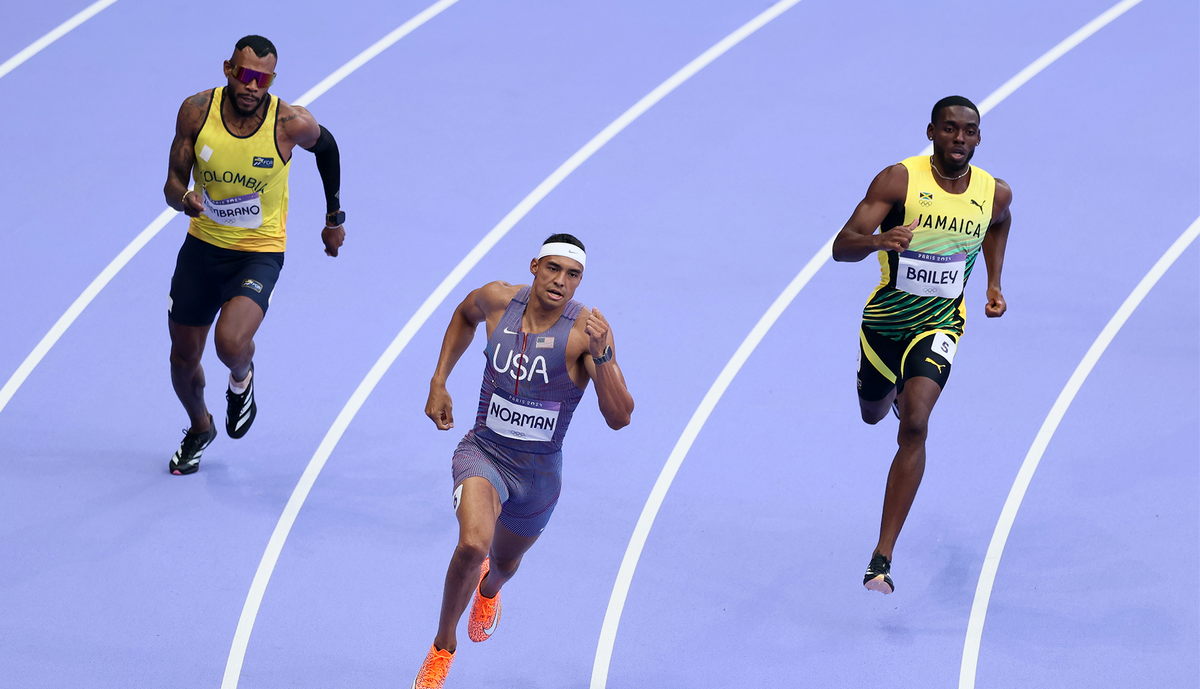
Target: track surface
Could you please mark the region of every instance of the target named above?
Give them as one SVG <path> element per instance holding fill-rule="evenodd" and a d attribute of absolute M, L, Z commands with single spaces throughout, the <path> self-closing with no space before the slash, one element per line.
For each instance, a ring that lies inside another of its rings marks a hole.
<path fill-rule="evenodd" d="M 929 105 L 951 92 L 979 99 L 1108 7 L 1107 2 L 1029 3 L 803 1 L 717 60 L 640 118 L 553 191 L 485 257 L 414 338 L 350 425 L 299 515 L 264 598 L 240 677 L 242 687 L 407 685 L 429 646 L 456 527 L 450 504 L 449 454 L 469 422 L 479 381 L 478 340 L 451 380 L 459 429 L 438 434 L 421 411 L 448 314 L 467 290 L 493 279 L 525 281 L 527 261 L 546 234 L 568 230 L 586 242 L 592 263 L 577 298 L 609 316 L 637 407 L 632 426 L 610 433 L 587 394 L 567 441 L 563 498 L 547 531 L 505 593 L 504 625 L 490 644 L 462 646 L 448 686 L 586 687 L 617 567 L 651 485 L 701 397 L 762 312 L 852 210 L 874 173 L 922 148 Z M 425 297 L 496 222 L 586 141 L 667 77 L 769 5 L 735 0 L 493 3 L 462 0 L 354 73 L 311 106 L 341 147 L 348 242 L 336 261 L 320 252 L 321 186 L 310 156 L 299 151 L 293 170 L 288 261 L 257 343 L 260 417 L 245 440 L 217 439 L 194 477 L 171 478 L 164 469 L 186 419 L 169 386 L 165 298 L 185 224 L 177 217 L 115 277 L 38 366 L 0 414 L 0 659 L 12 687 L 218 686 L 254 569 L 295 482 L 355 386 Z M 986 116 L 975 163 L 1012 184 L 1015 200 L 1004 284 L 1010 312 L 999 321 L 982 318 L 984 272 L 968 285 L 969 330 L 933 420 L 926 477 L 896 553 L 894 596 L 865 593 L 857 579 L 870 556 L 895 429 L 890 419 L 871 429 L 859 422 L 853 387 L 858 316 L 878 273 L 875 261 L 823 267 L 760 344 L 705 425 L 667 497 L 638 566 L 616 640 L 608 686 L 956 686 L 968 614 L 987 544 L 1020 462 L 1075 365 L 1135 284 L 1200 212 L 1200 17 L 1194 3 L 1146 0 L 1052 65 Z M 1200 569 L 1200 255 L 1193 244 L 1148 296 L 1095 367 L 1050 445 L 1018 516 L 997 578 L 981 646 L 977 687 L 1195 687 L 1200 673 L 1200 601 L 1191 574 Z M 220 83 L 220 62 L 244 32 L 269 35 L 281 51 L 275 94 L 289 101 L 426 6 L 424 2 L 187 3 L 120 0 L 0 80 L 0 123 L 8 132 L 0 201 L 14 212 L 0 261 L 0 380 L 8 377 L 93 277 L 158 213 L 174 114 L 183 98 Z M 0 59 L 6 59 L 86 5 L 51 0 L 23 7 L 0 23 Z M 219 421 L 226 372 L 208 350 L 209 403 Z"/>

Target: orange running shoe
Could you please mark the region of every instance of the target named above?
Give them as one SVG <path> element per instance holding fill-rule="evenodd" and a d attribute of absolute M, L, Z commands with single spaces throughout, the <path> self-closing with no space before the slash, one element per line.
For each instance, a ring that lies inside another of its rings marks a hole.
<path fill-rule="evenodd" d="M 490 568 L 490 558 L 486 558 L 481 566 L 480 581 L 474 593 L 474 599 L 468 623 L 468 636 L 474 642 L 481 642 L 487 640 L 497 628 L 501 615 L 500 592 L 493 598 L 486 598 L 481 594 L 480 587 Z"/>
<path fill-rule="evenodd" d="M 454 659 L 454 653 L 446 650 L 439 650 L 431 644 L 431 649 L 427 655 L 410 689 L 442 689 L 449 671 Z"/>

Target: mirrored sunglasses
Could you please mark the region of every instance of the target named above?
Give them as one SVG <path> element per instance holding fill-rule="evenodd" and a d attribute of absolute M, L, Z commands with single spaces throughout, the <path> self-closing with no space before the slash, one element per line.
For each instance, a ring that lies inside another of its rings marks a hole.
<path fill-rule="evenodd" d="M 245 84 L 249 84 L 253 81 L 257 81 L 259 88 L 266 89 L 270 87 L 275 77 L 275 73 L 267 73 L 254 70 L 233 64 L 231 71 L 234 78 Z"/>

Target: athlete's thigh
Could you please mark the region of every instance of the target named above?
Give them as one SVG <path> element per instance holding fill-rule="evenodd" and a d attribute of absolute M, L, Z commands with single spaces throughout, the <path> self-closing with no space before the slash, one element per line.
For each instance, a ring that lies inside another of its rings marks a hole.
<path fill-rule="evenodd" d="M 455 513 L 460 525 L 460 540 L 487 543 L 492 542 L 502 506 L 499 495 L 489 480 L 480 476 L 469 476 L 456 486 L 454 493 Z"/>
<path fill-rule="evenodd" d="M 171 342 L 171 352 L 173 356 L 188 361 L 198 361 L 202 356 L 210 326 L 206 325 L 200 326 L 190 326 L 179 324 L 168 316 L 168 325 Z"/>
<path fill-rule="evenodd" d="M 241 299 L 256 304 L 263 317 L 269 308 L 275 287 L 282 269 L 284 255 L 280 253 L 229 252 L 219 266 L 222 310 L 232 301 Z"/>
<path fill-rule="evenodd" d="M 957 349 L 957 339 L 955 335 L 940 331 L 934 331 L 921 334 L 914 338 L 906 349 L 900 365 L 902 387 L 906 389 L 910 381 L 916 378 L 924 378 L 935 382 L 940 392 L 948 381 Z"/>
<path fill-rule="evenodd" d="M 520 536 L 504 525 L 502 521 L 497 521 L 490 554 L 494 561 L 508 561 L 519 560 L 534 544 L 539 538 L 540 534 L 532 536 Z"/>
<path fill-rule="evenodd" d="M 924 376 L 917 376 L 906 379 L 903 399 L 900 409 L 902 426 L 909 425 L 924 426 L 928 422 L 932 411 L 941 394 L 942 388 L 936 381 Z"/>
<path fill-rule="evenodd" d="M 256 302 L 246 296 L 236 296 L 223 304 L 216 325 L 216 336 L 218 340 L 246 342 L 253 339 L 265 316 L 264 312 Z"/>
<path fill-rule="evenodd" d="M 857 387 L 860 404 L 864 410 L 879 405 L 886 407 L 891 403 L 892 393 L 897 384 L 900 359 L 903 352 L 903 343 L 897 342 L 876 333 L 865 326 L 860 327 L 859 340 L 860 347 L 857 376 Z"/>

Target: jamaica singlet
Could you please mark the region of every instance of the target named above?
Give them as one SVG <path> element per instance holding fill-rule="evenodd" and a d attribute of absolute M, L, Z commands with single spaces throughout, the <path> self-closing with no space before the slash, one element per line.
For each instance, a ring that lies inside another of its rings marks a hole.
<path fill-rule="evenodd" d="M 212 92 L 206 117 L 196 138 L 194 170 L 195 191 L 202 194 L 205 209 L 202 215 L 192 218 L 188 233 L 205 242 L 222 248 L 251 252 L 281 252 L 285 251 L 289 161 L 277 150 L 276 133 L 279 98 L 268 95 L 269 103 L 262 123 L 253 133 L 245 137 L 234 136 L 225 125 L 222 110 L 225 88 L 217 87 Z"/>
<path fill-rule="evenodd" d="M 969 186 L 963 194 L 946 193 L 936 182 L 928 156 L 916 156 L 900 162 L 908 171 L 908 184 L 904 204 L 893 208 L 881 225 L 881 231 L 908 224 L 921 217 L 907 251 L 879 251 L 882 279 L 871 295 L 864 310 L 863 324 L 881 335 L 900 341 L 931 330 L 942 330 L 961 336 L 966 318 L 963 290 L 977 258 L 991 220 L 996 179 L 982 169 L 972 166 Z"/>

